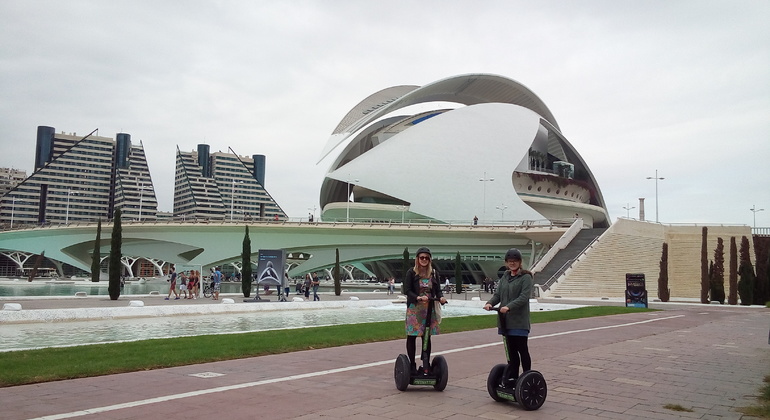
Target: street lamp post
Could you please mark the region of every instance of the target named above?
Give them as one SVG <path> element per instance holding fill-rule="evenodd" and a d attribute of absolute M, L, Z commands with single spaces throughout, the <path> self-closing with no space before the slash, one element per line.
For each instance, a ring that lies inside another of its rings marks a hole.
<path fill-rule="evenodd" d="M 233 177 L 232 181 L 231 194 L 231 202 L 230 217 L 230 221 L 232 222 L 234 218 L 234 196 L 236 180 Z M 237 183 L 241 184 L 244 182 L 242 181 L 237 181 Z"/>
<path fill-rule="evenodd" d="M 67 193 L 66 209 L 65 220 L 65 225 L 68 225 L 69 211 L 70 201 L 70 197 L 72 194 L 72 192 L 70 188 L 68 188 Z"/>
<path fill-rule="evenodd" d="M 349 222 L 349 218 L 350 200 L 351 191 L 350 190 L 350 176 L 349 174 L 347 181 L 347 187 L 346 208 L 346 222 Z M 352 181 L 358 183 L 359 181 L 357 178 Z"/>
<path fill-rule="evenodd" d="M 402 217 L 401 222 L 403 225 L 405 222 L 405 209 L 408 207 L 404 205 L 401 205 L 397 206 L 397 208 L 402 211 L 401 212 Z"/>
<path fill-rule="evenodd" d="M 501 203 L 501 205 L 495 208 L 501 211 L 501 221 L 503 221 L 504 217 L 504 211 L 509 207 Z"/>
<path fill-rule="evenodd" d="M 627 218 L 630 218 L 630 210 L 637 208 L 634 206 L 630 206 L 630 203 L 627 203 L 627 206 L 623 207 L 623 209 L 627 210 Z"/>
<path fill-rule="evenodd" d="M 486 172 L 483 173 L 483 177 L 478 180 L 483 183 L 483 197 L 482 204 L 483 202 L 482 216 L 482 220 L 486 219 L 485 218 L 486 200 L 485 202 L 486 192 L 486 183 L 489 182 L 493 182 L 495 178 L 487 178 L 487 176 Z"/>
<path fill-rule="evenodd" d="M 749 209 L 753 214 L 753 227 L 756 228 L 756 213 L 762 211 L 764 211 L 764 209 L 756 209 L 756 207 L 754 204 L 751 209 Z"/>
<path fill-rule="evenodd" d="M 655 181 L 655 187 L 656 207 L 656 223 L 659 223 L 658 210 L 658 180 L 662 180 L 666 178 L 660 177 L 658 177 L 658 172 L 656 168 L 655 173 L 655 177 L 648 177 L 645 179 L 654 179 Z"/>

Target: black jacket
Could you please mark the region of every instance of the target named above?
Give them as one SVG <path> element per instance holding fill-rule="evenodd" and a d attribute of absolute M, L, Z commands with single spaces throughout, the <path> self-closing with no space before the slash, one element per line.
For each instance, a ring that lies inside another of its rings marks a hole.
<path fill-rule="evenodd" d="M 419 293 L 419 279 L 413 268 L 410 268 L 407 273 L 404 283 L 404 287 L 407 299 L 407 305 L 414 303 L 416 304 Z M 430 297 L 438 299 L 444 296 L 441 290 L 441 286 L 438 279 L 438 275 L 436 270 L 433 270 L 431 281 L 431 290 Z"/>

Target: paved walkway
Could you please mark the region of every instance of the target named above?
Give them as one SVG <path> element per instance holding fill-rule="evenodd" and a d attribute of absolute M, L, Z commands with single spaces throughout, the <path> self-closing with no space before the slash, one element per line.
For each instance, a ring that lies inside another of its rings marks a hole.
<path fill-rule="evenodd" d="M 540 410 L 528 413 L 515 404 L 494 402 L 486 392 L 486 378 L 493 365 L 504 361 L 503 349 L 494 329 L 434 336 L 434 355 L 444 353 L 449 366 L 449 384 L 444 392 L 412 386 L 405 392 L 396 391 L 393 379 L 393 359 L 405 350 L 403 340 L 374 343 L 132 373 L 5 388 L 0 388 L 0 417 L 7 420 L 38 418 L 121 419 L 159 418 L 170 419 L 378 419 L 596 419 L 739 419 L 743 417 L 733 408 L 752 405 L 765 375 L 770 375 L 769 310 L 764 308 L 705 305 L 668 305 L 666 311 L 575 320 L 534 325 L 530 343 L 534 368 L 540 370 L 548 381 L 548 398 Z M 682 412 L 665 408 L 665 404 L 676 404 L 692 411 Z"/>

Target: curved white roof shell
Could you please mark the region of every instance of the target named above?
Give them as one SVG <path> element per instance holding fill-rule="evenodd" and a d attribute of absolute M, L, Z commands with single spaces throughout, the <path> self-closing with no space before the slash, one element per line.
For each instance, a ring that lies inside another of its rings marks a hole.
<path fill-rule="evenodd" d="M 576 213 L 593 224 L 604 225 L 608 224 L 606 208 L 596 181 L 582 158 L 561 133 L 551 112 L 535 94 L 518 82 L 497 75 L 469 74 L 445 79 L 423 86 L 397 86 L 382 90 L 366 98 L 349 111 L 334 131 L 322 154 L 322 159 L 348 141 L 334 158 L 321 188 L 322 219 L 359 218 L 363 217 L 386 218 L 397 209 L 413 218 L 452 222 L 492 216 L 499 211 L 500 222 L 572 218 Z M 412 105 L 444 102 L 459 104 L 456 108 L 441 107 L 414 115 L 397 113 Z M 573 166 L 579 179 L 573 179 L 573 175 L 556 176 L 550 166 L 564 162 Z M 534 166 L 533 156 L 544 156 L 541 166 Z M 482 177 L 495 178 L 494 182 L 479 182 Z M 354 202 L 348 202 L 352 190 Z"/>

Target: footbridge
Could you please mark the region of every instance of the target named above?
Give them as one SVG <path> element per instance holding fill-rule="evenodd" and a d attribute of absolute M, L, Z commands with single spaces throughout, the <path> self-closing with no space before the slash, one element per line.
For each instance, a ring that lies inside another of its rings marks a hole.
<path fill-rule="evenodd" d="M 402 259 L 405 247 L 413 253 L 418 247 L 429 246 L 435 259 L 454 259 L 459 251 L 464 261 L 477 261 L 487 271 L 495 272 L 501 263 L 500 257 L 511 247 L 519 247 L 529 263 L 541 256 L 559 239 L 572 223 L 557 223 L 549 221 L 529 221 L 514 225 L 483 225 L 422 223 L 324 222 L 261 221 L 248 223 L 240 222 L 192 223 L 178 222 L 122 222 L 122 254 L 132 260 L 141 258 L 187 265 L 199 265 L 204 268 L 240 261 L 245 229 L 248 225 L 254 261 L 259 249 L 285 249 L 290 256 L 291 264 L 289 274 L 295 275 L 327 268 L 334 265 L 338 249 L 341 264 L 350 265 L 386 260 Z M 0 231 L 0 251 L 42 254 L 58 264 L 65 263 L 89 272 L 96 239 L 97 224 L 75 224 Z M 102 257 L 109 253 L 112 223 L 104 223 L 98 246 Z"/>

